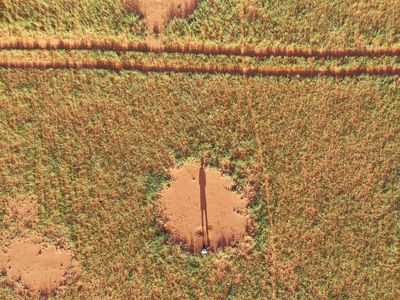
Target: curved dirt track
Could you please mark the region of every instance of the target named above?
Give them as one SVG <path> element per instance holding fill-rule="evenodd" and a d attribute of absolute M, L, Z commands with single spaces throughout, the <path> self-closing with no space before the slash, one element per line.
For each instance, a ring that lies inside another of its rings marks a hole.
<path fill-rule="evenodd" d="M 168 53 L 191 54 L 218 55 L 261 57 L 280 56 L 297 57 L 335 58 L 344 57 L 367 57 L 390 56 L 400 56 L 400 47 L 345 49 L 341 48 L 335 49 L 288 48 L 286 47 L 277 47 L 255 48 L 235 46 L 229 46 L 198 44 L 194 43 L 164 45 L 160 43 L 148 42 L 110 41 L 112 40 L 96 39 L 69 40 L 65 39 L 36 39 L 22 38 L 20 39 L 4 39 L 0 41 L 0 50 L 37 50 L 41 49 L 54 50 L 92 50 L 115 51 L 128 51 L 150 53 Z"/>
<path fill-rule="evenodd" d="M 134 62 L 124 62 L 108 60 L 96 60 L 92 59 L 76 61 L 66 60 L 62 59 L 34 61 L 30 60 L 20 60 L 5 58 L 0 58 L 0 68 L 35 69 L 101 69 L 119 72 L 125 70 L 130 70 L 144 72 L 165 72 L 188 73 L 217 74 L 225 74 L 251 76 L 297 76 L 304 77 L 327 76 L 334 76 L 339 77 L 364 75 L 383 76 L 387 76 L 400 75 L 400 66 L 388 66 L 368 67 L 360 66 L 349 68 L 301 68 L 297 67 L 290 68 L 280 67 L 253 67 L 229 66 L 207 65 L 188 65 L 154 64 L 145 64 Z"/>

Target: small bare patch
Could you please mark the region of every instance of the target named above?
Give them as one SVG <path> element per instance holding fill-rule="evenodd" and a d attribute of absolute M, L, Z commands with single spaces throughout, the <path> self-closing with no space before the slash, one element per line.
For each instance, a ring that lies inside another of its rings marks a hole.
<path fill-rule="evenodd" d="M 8 208 L 8 212 L 4 221 L 4 224 L 8 227 L 12 222 L 16 222 L 16 225 L 20 228 L 27 227 L 32 228 L 36 224 L 37 218 L 37 205 L 35 200 L 33 196 L 18 195 L 9 202 Z"/>
<path fill-rule="evenodd" d="M 166 23 L 172 18 L 176 16 L 179 17 L 185 17 L 192 13 L 198 4 L 198 0 L 126 0 L 127 5 L 129 9 L 134 11 L 144 17 L 146 22 L 147 27 L 150 34 L 153 33 L 157 34 L 163 31 Z"/>
<path fill-rule="evenodd" d="M 180 168 L 171 170 L 171 173 L 174 179 L 170 186 L 164 189 L 161 200 L 166 222 L 166 227 L 175 241 L 183 241 L 189 246 L 190 250 L 198 250 L 208 246 L 212 251 L 225 246 L 238 238 L 244 236 L 246 231 L 247 218 L 241 213 L 246 210 L 247 200 L 236 193 L 231 191 L 232 181 L 228 176 L 224 176 L 218 171 L 204 167 L 197 166 L 193 164 L 187 164 Z"/>
<path fill-rule="evenodd" d="M 0 254 L 0 270 L 7 275 L 8 280 L 15 282 L 19 280 L 27 289 L 36 294 L 43 294 L 48 295 L 55 291 L 64 281 L 64 277 L 72 261 L 71 255 L 68 251 L 58 250 L 54 247 L 28 240 L 19 240 L 12 243 L 5 254 Z"/>
<path fill-rule="evenodd" d="M 0 249 L 0 275 L 5 274 L 6 272 L 7 257 L 3 252 L 2 254 Z"/>

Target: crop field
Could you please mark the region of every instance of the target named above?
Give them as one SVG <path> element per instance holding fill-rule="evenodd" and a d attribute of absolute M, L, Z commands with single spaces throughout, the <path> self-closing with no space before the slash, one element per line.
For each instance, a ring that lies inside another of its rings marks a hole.
<path fill-rule="evenodd" d="M 310 1 L 212 0 L 189 1 L 83 0 L 0 0 L 0 299 L 56 298 L 61 299 L 398 299 L 400 276 L 399 244 L 400 239 L 400 2 L 381 0 Z"/>

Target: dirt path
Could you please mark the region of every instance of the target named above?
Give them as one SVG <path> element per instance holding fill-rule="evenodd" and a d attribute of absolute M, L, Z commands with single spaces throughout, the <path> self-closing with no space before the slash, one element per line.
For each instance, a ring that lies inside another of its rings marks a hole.
<path fill-rule="evenodd" d="M 252 98 L 249 91 L 246 88 L 246 97 L 248 109 L 250 113 L 251 121 L 251 126 L 253 130 L 255 136 L 256 150 L 256 162 L 260 171 L 262 178 L 263 183 L 264 195 L 266 200 L 265 207 L 267 214 L 268 218 L 269 230 L 269 248 L 270 254 L 271 268 L 269 269 L 272 291 L 271 299 L 276 299 L 276 272 L 278 263 L 278 259 L 276 254 L 275 237 L 274 223 L 273 216 L 271 209 L 271 202 L 270 187 L 269 183 L 270 179 L 270 176 L 267 169 L 265 165 L 264 158 L 266 154 L 261 141 L 259 134 L 258 123 L 256 115 L 253 107 Z M 245 76 L 244 81 L 248 80 Z"/>
<path fill-rule="evenodd" d="M 0 50 L 35 50 L 39 49 L 58 50 L 93 50 L 116 51 L 130 51 L 141 52 L 164 53 L 196 54 L 215 55 L 247 56 L 254 57 L 286 56 L 291 57 L 310 57 L 323 58 L 356 57 L 400 56 L 400 47 L 345 49 L 341 48 L 335 49 L 288 48 L 284 47 L 276 47 L 252 48 L 246 47 L 243 41 L 241 46 L 217 45 L 209 45 L 196 43 L 174 44 L 165 44 L 142 41 L 144 42 L 117 41 L 100 39 L 44 39 L 20 38 L 18 39 L 2 39 L 0 42 Z"/>
<path fill-rule="evenodd" d="M 293 76 L 306 77 L 327 76 L 342 77 L 363 75 L 380 76 L 389 76 L 400 75 L 400 66 L 388 66 L 366 67 L 362 66 L 349 68 L 301 68 L 291 67 L 287 68 L 271 67 L 244 67 L 236 65 L 232 66 L 206 65 L 192 65 L 188 64 L 184 65 L 158 64 L 146 64 L 134 62 L 124 62 L 108 60 L 98 60 L 90 59 L 77 61 L 60 59 L 50 60 L 14 59 L 7 57 L 0 57 L 0 68 L 27 69 L 101 69 L 119 72 L 124 70 L 128 70 L 144 72 L 163 72 L 186 73 L 217 74 L 223 74 L 253 76 Z"/>

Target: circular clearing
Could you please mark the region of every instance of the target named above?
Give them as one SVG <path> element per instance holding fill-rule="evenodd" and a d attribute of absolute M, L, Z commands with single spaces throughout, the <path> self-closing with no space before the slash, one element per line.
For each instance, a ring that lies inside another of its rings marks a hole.
<path fill-rule="evenodd" d="M 195 9 L 198 3 L 198 0 L 126 0 L 127 5 L 129 9 L 134 11 L 145 18 L 146 24 L 149 32 L 159 33 L 159 32 L 163 31 L 165 25 L 171 18 L 176 17 L 185 17 L 192 13 Z"/>
<path fill-rule="evenodd" d="M 0 273 L 5 273 L 10 281 L 19 281 L 32 292 L 36 294 L 42 294 L 49 295 L 59 287 L 64 281 L 64 277 L 71 264 L 72 260 L 71 254 L 67 251 L 61 250 L 57 250 L 55 247 L 33 242 L 28 240 L 17 240 L 12 243 L 5 254 L 0 253 Z"/>
<path fill-rule="evenodd" d="M 245 235 L 246 231 L 247 219 L 243 213 L 246 211 L 247 199 L 234 192 L 231 191 L 232 183 L 231 179 L 215 170 L 193 164 L 185 164 L 183 167 L 171 169 L 171 173 L 173 180 L 171 184 L 162 191 L 161 204 L 166 222 L 165 227 L 175 241 L 180 242 L 185 242 L 189 250 L 194 251 L 207 249 L 214 250 L 223 247 Z"/>

